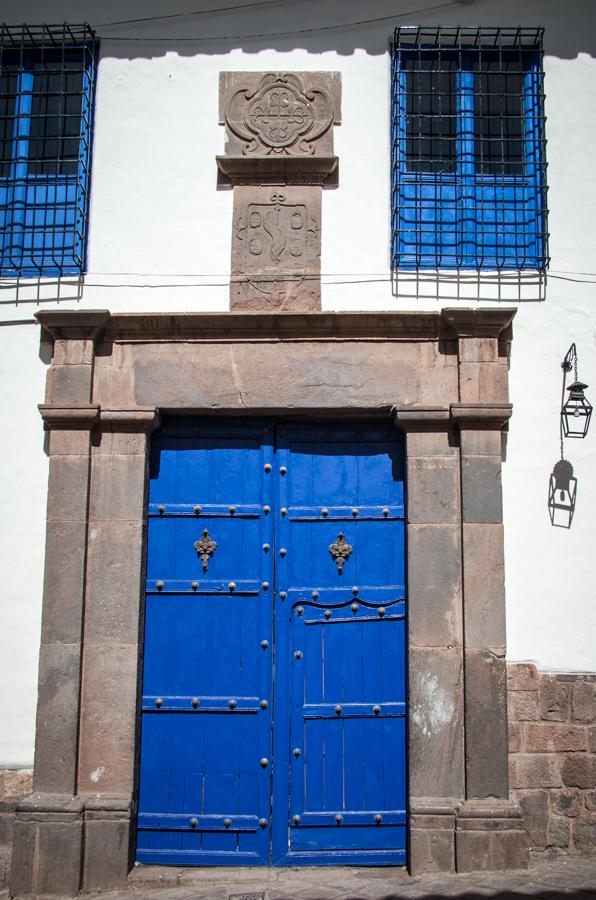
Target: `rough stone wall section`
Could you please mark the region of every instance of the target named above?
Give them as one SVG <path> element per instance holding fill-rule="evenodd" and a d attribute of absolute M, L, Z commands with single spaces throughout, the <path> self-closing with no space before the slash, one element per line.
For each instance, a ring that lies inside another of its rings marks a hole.
<path fill-rule="evenodd" d="M 15 812 L 16 804 L 32 791 L 32 769 L 0 768 L 0 890 L 7 884 L 10 871 Z"/>
<path fill-rule="evenodd" d="M 538 672 L 534 665 L 523 663 L 508 665 L 508 697 L 510 757 L 510 789 L 523 809 L 532 851 L 537 854 L 596 852 L 596 674 L 550 674 Z"/>

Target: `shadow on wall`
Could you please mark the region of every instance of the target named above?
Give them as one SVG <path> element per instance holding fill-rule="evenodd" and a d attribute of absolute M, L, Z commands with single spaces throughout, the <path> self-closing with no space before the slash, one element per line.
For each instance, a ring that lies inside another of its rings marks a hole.
<path fill-rule="evenodd" d="M 545 40 L 545 54 L 562 58 L 573 58 L 583 52 L 593 55 L 596 48 L 596 6 L 592 0 L 578 0 L 565 4 L 557 0 L 527 0 L 521 23 L 519 0 L 449 0 L 372 0 L 367 5 L 358 0 L 245 0 L 212 0 L 199 4 L 192 0 L 176 0 L 165 14 L 162 0 L 147 0 L 143 3 L 106 0 L 100 5 L 92 0 L 82 0 L 76 4 L 77 21 L 86 21 L 95 29 L 102 44 L 101 55 L 122 58 L 151 58 L 171 52 L 186 56 L 201 54 L 231 54 L 235 49 L 255 55 L 267 49 L 282 52 L 300 49 L 316 55 L 331 51 L 346 55 L 362 50 L 373 55 L 386 53 L 393 28 L 401 22 L 416 24 L 522 25 L 526 26 L 548 24 Z M 34 4 L 20 0 L 4 0 L 3 19 L 9 22 L 20 22 L 31 15 Z M 74 3 L 64 0 L 53 5 L 53 20 L 71 19 Z M 42 6 L 36 18 L 46 20 Z"/>
<path fill-rule="evenodd" d="M 459 270 L 435 272 L 397 270 L 392 273 L 392 292 L 394 297 L 441 301 L 473 301 L 518 302 L 543 302 L 546 298 L 547 273 L 540 270 L 488 272 Z"/>

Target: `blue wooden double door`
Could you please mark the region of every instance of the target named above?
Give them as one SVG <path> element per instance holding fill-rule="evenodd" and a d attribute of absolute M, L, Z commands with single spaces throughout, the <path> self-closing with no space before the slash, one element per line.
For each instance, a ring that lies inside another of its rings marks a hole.
<path fill-rule="evenodd" d="M 171 420 L 154 436 L 151 454 L 137 858 L 140 862 L 189 865 L 405 864 L 406 849 L 406 643 L 404 555 L 404 456 L 399 435 L 390 427 L 361 424 L 290 424 Z"/>

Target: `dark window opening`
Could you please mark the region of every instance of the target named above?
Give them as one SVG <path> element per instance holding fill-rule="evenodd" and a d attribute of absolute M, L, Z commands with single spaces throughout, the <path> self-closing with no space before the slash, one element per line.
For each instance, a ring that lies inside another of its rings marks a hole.
<path fill-rule="evenodd" d="M 34 70 L 29 147 L 29 171 L 33 174 L 60 174 L 77 175 L 81 130 L 81 117 L 84 71 L 82 60 L 69 62 L 63 69 L 58 62 L 36 65 Z"/>
<path fill-rule="evenodd" d="M 516 56 L 512 59 L 479 59 L 474 62 L 474 158 L 476 171 L 482 174 L 510 176 L 524 174 L 524 73 L 522 60 Z"/>
<path fill-rule="evenodd" d="M 456 112 L 456 61 L 438 57 L 404 59 L 406 86 L 406 167 L 409 172 L 454 173 L 456 165 L 456 137 L 457 129 Z"/>

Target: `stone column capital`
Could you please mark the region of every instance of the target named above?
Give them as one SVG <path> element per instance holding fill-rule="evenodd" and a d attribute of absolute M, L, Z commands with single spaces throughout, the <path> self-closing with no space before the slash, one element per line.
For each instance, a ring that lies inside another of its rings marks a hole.
<path fill-rule="evenodd" d="M 60 310 L 45 310 L 35 314 L 35 318 L 54 340 L 95 340 L 110 318 L 110 312 L 105 310 L 66 311 Z"/>
<path fill-rule="evenodd" d="M 442 431 L 449 427 L 450 421 L 450 407 L 434 406 L 394 406 L 392 410 L 395 424 L 406 432 L 415 431 Z"/>
<path fill-rule="evenodd" d="M 100 406 L 96 404 L 90 404 L 70 406 L 59 404 L 39 404 L 38 408 L 47 430 L 80 430 L 91 429 L 99 420 Z"/>
<path fill-rule="evenodd" d="M 441 311 L 441 317 L 448 325 L 458 338 L 469 338 L 487 337 L 498 338 L 501 334 L 511 323 L 516 313 L 516 308 L 501 307 L 494 309 L 477 309 L 456 307 L 458 308 L 446 308 Z"/>
<path fill-rule="evenodd" d="M 452 420 L 462 429 L 501 430 L 512 415 L 513 408 L 511 403 L 457 403 L 450 406 Z"/>
<path fill-rule="evenodd" d="M 105 431 L 131 433 L 150 433 L 160 425 L 161 417 L 159 409 L 154 406 L 144 406 L 140 407 L 124 407 L 110 408 L 102 407 L 99 416 L 99 424 L 101 429 Z"/>

